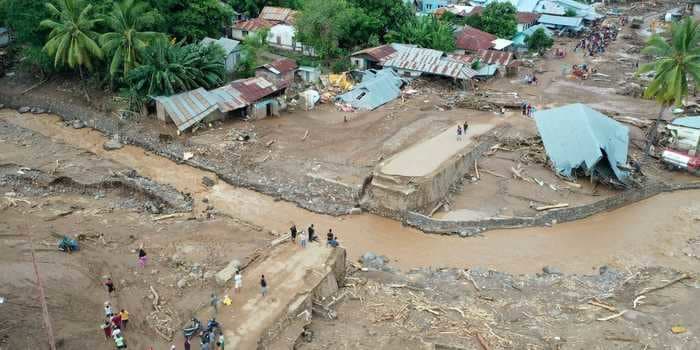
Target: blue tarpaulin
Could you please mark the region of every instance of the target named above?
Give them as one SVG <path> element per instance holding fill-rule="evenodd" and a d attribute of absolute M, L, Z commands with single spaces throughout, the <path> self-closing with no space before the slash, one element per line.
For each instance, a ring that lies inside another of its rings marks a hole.
<path fill-rule="evenodd" d="M 366 110 L 372 110 L 399 97 L 401 93 L 400 88 L 403 84 L 403 80 L 399 76 L 392 68 L 386 68 L 381 70 L 368 70 L 363 73 L 362 81 L 351 90 L 344 94 L 337 96 L 336 99 L 348 104 L 357 109 Z"/>
<path fill-rule="evenodd" d="M 616 121 L 585 105 L 577 103 L 541 111 L 535 112 L 534 117 L 547 154 L 552 161 L 557 172 L 565 176 L 572 176 L 573 171 L 580 168 L 587 175 L 606 177 L 614 176 L 618 180 L 623 181 L 630 175 L 627 171 L 620 169 L 617 165 L 625 165 L 627 160 L 629 137 L 629 131 L 627 127 Z"/>

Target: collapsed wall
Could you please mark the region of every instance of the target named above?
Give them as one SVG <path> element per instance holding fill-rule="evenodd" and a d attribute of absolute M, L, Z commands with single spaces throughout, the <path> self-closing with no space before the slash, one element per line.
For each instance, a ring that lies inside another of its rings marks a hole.
<path fill-rule="evenodd" d="M 469 134 L 462 141 L 456 138 L 456 126 L 448 129 L 436 136 L 411 147 L 397 154 L 378 165 L 366 190 L 362 203 L 365 208 L 382 215 L 402 218 L 406 212 L 430 213 L 448 194 L 452 186 L 474 167 L 475 162 L 496 142 L 492 125 L 486 124 L 469 125 Z"/>

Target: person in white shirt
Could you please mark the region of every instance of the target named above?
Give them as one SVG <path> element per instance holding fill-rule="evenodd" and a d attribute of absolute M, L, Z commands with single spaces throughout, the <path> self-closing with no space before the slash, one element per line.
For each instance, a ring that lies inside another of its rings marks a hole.
<path fill-rule="evenodd" d="M 234 276 L 234 291 L 238 293 L 242 287 L 242 277 L 240 273 L 241 272 L 237 270 Z"/>

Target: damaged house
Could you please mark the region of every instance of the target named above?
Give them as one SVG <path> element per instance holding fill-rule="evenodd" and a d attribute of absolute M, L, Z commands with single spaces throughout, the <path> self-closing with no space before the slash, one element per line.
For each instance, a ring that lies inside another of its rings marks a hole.
<path fill-rule="evenodd" d="M 629 138 L 629 131 L 627 127 L 584 104 L 577 103 L 535 112 L 534 117 L 547 154 L 557 173 L 567 177 L 574 177 L 578 175 L 590 176 L 592 180 L 596 180 L 617 185 L 624 185 L 629 175 L 627 161 Z"/>
<path fill-rule="evenodd" d="M 399 97 L 401 93 L 400 89 L 404 83 L 403 79 L 392 69 L 387 68 L 380 70 L 368 70 L 363 72 L 363 76 L 361 82 L 353 87 L 353 89 L 343 94 L 336 97 L 337 100 L 349 105 L 356 109 L 363 110 L 373 110 Z"/>
<path fill-rule="evenodd" d="M 461 60 L 453 59 L 443 52 L 435 50 L 415 47 L 404 47 L 393 54 L 386 57 L 380 64 L 382 66 L 386 68 L 393 68 L 403 77 L 433 76 L 447 78 L 461 85 L 466 88 L 471 85 L 471 79 L 477 75 L 477 72 L 472 69 L 469 64 Z"/>
<path fill-rule="evenodd" d="M 173 121 L 180 133 L 198 123 L 224 119 L 228 117 L 241 117 L 255 119 L 260 119 L 268 116 L 279 115 L 279 111 L 285 107 L 283 96 L 287 86 L 273 83 L 261 77 L 237 80 L 229 84 L 210 91 L 200 88 L 190 91 L 170 96 L 163 96 L 155 97 L 157 119 L 165 122 L 169 119 Z"/>

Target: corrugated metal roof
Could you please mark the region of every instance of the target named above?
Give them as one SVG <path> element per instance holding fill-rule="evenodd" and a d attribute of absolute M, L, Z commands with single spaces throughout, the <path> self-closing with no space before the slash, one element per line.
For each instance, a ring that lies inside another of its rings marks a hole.
<path fill-rule="evenodd" d="M 265 6 L 259 14 L 258 18 L 270 21 L 283 22 L 292 22 L 296 11 L 288 8 L 269 6 Z"/>
<path fill-rule="evenodd" d="M 236 29 L 247 31 L 255 31 L 264 28 L 270 28 L 277 23 L 259 18 L 253 18 L 255 19 L 244 20 L 235 22 L 232 27 Z"/>
<path fill-rule="evenodd" d="M 365 49 L 356 52 L 351 55 L 353 56 L 365 54 L 377 61 L 381 60 L 397 51 L 393 46 L 389 44 L 379 46 Z"/>
<path fill-rule="evenodd" d="M 242 98 L 240 91 L 233 89 L 230 85 L 226 85 L 213 90 L 209 92 L 217 97 L 217 105 L 220 111 L 225 113 L 241 108 L 246 107 L 249 103 Z"/>
<path fill-rule="evenodd" d="M 278 86 L 262 77 L 252 77 L 254 78 L 241 79 L 234 81 L 230 84 L 230 87 L 240 92 L 240 96 L 248 103 L 254 103 L 262 98 L 284 89 L 284 87 Z"/>
<path fill-rule="evenodd" d="M 492 48 L 494 46 L 493 41 L 497 39 L 497 37 L 491 34 L 466 25 L 459 31 L 455 35 L 455 46 L 460 49 L 472 51 L 475 51 Z"/>
<path fill-rule="evenodd" d="M 616 121 L 585 105 L 577 103 L 541 111 L 535 112 L 534 117 L 547 154 L 552 161 L 557 171 L 566 176 L 571 176 L 574 169 L 582 168 L 588 176 L 595 171 L 600 175 L 606 175 L 611 176 L 610 169 L 616 178 L 622 180 L 628 176 L 627 172 L 620 169 L 618 165 L 626 164 L 627 160 L 629 137 L 629 131 L 627 127 Z M 605 156 L 607 160 L 607 164 L 600 162 Z"/>
<path fill-rule="evenodd" d="M 209 37 L 204 37 L 199 43 L 203 45 L 208 45 L 214 43 L 220 46 L 224 50 L 226 54 L 229 54 L 237 49 L 240 43 L 240 42 L 235 40 L 224 37 L 218 39 L 214 39 Z"/>
<path fill-rule="evenodd" d="M 579 17 L 575 17 L 557 16 L 544 14 L 544 15 L 540 16 L 538 22 L 547 25 L 563 26 L 570 27 L 580 27 L 582 24 L 583 18 Z"/>
<path fill-rule="evenodd" d="M 481 50 L 476 54 L 480 61 L 486 64 L 494 64 L 503 66 L 507 66 L 515 58 L 512 52 L 501 51 L 489 50 Z"/>
<path fill-rule="evenodd" d="M 166 111 L 181 132 L 203 119 L 212 112 L 217 109 L 217 97 L 209 92 L 202 88 L 170 96 L 166 96 L 156 97 L 155 100 L 163 105 Z"/>
<path fill-rule="evenodd" d="M 539 14 L 532 12 L 517 12 L 517 22 L 520 24 L 531 24 L 536 22 L 540 16 Z"/>
<path fill-rule="evenodd" d="M 269 64 L 264 65 L 267 69 L 272 68 L 276 71 L 275 74 L 283 74 L 287 73 L 296 69 L 297 67 L 296 61 L 288 58 L 279 59 L 274 61 Z"/>
<path fill-rule="evenodd" d="M 343 94 L 336 97 L 336 99 L 344 102 L 358 109 L 367 110 L 372 110 L 399 97 L 401 92 L 400 88 L 403 83 L 403 81 L 393 69 L 387 68 L 378 71 L 368 70 L 364 72 L 362 81 L 351 90 Z"/>
<path fill-rule="evenodd" d="M 699 129 L 700 129 L 700 116 L 688 116 L 690 117 L 685 117 L 677 118 L 672 121 L 672 124 L 675 125 L 692 128 Z"/>
<path fill-rule="evenodd" d="M 399 69 L 416 71 L 424 73 L 450 77 L 458 79 L 469 79 L 475 76 L 476 72 L 463 62 L 443 57 L 444 53 L 436 50 L 421 48 L 405 48 L 388 57 L 381 63 L 385 67 L 389 67 Z"/>

